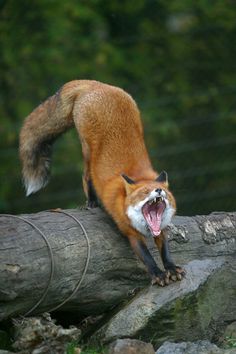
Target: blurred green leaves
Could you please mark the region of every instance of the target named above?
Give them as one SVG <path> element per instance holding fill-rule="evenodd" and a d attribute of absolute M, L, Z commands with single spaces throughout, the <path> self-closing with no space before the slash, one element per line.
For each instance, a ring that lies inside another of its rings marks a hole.
<path fill-rule="evenodd" d="M 146 140 L 155 168 L 168 170 L 173 190 L 177 198 L 179 213 L 186 214 L 202 213 L 217 210 L 235 210 L 235 167 L 236 75 L 235 67 L 236 49 L 236 8 L 231 1 L 222 2 L 218 0 L 213 3 L 203 0 L 197 2 L 153 0 L 124 1 L 80 0 L 48 0 L 22 1 L 7 0 L 2 3 L 0 9 L 0 139 L 1 156 L 0 173 L 0 208 L 2 212 L 28 212 L 53 207 L 65 207 L 74 206 L 84 201 L 81 184 L 82 162 L 80 148 L 76 132 L 70 132 L 56 144 L 52 172 L 52 182 L 45 190 L 25 200 L 20 180 L 20 167 L 18 159 L 18 133 L 23 120 L 34 108 L 66 82 L 75 79 L 94 79 L 120 86 L 133 95 L 142 111 Z"/>

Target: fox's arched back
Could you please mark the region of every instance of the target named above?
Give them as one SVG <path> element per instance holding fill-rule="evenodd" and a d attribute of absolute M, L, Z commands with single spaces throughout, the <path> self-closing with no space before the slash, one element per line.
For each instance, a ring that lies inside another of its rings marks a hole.
<path fill-rule="evenodd" d="M 160 250 L 165 267 L 180 278 L 183 271 L 179 271 L 170 258 L 163 230 L 171 221 L 176 209 L 175 200 L 168 188 L 167 173 L 162 173 L 158 178 L 158 173 L 152 167 L 143 138 L 143 130 L 139 111 L 135 102 L 130 95 L 122 89 L 95 81 L 83 80 L 75 80 L 66 84 L 56 93 L 39 106 L 26 118 L 20 134 L 20 156 L 23 168 L 23 178 L 27 195 L 34 193 L 46 185 L 49 179 L 50 160 L 53 142 L 63 133 L 74 125 L 78 132 L 82 146 L 84 164 L 83 185 L 88 201 L 88 207 L 96 206 L 98 198 L 124 235 L 128 237 L 133 248 L 147 267 L 152 279 L 161 285 L 168 282 L 170 273 L 162 272 L 157 266 L 146 246 L 144 236 L 153 236 Z"/>

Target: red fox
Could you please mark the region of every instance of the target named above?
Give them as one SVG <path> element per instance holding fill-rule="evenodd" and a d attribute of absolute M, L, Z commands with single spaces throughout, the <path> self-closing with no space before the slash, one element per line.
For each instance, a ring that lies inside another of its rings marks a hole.
<path fill-rule="evenodd" d="M 174 264 L 170 256 L 165 231 L 166 226 L 169 225 L 176 209 L 175 199 L 168 188 L 167 172 L 163 171 L 158 175 L 152 167 L 143 138 L 143 129 L 138 108 L 132 97 L 123 90 L 117 87 L 95 81 L 85 80 L 76 80 L 67 83 L 54 95 L 49 98 L 35 109 L 26 119 L 20 133 L 20 157 L 23 168 L 23 177 L 27 196 L 36 192 L 47 184 L 49 177 L 50 158 L 53 143 L 58 136 L 73 126 L 77 129 L 81 141 L 84 163 L 83 186 L 87 198 L 89 207 L 96 207 L 99 199 L 105 209 L 115 222 L 122 233 L 127 236 L 133 249 L 146 266 L 153 283 L 163 286 L 168 284 L 170 279 L 179 281 L 184 275 L 184 270 Z M 165 271 L 158 268 L 146 245 L 146 237 L 153 237 L 161 255 Z"/>

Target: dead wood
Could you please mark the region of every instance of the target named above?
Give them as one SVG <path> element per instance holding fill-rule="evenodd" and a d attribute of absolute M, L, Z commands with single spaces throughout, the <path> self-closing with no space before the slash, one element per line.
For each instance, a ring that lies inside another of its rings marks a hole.
<path fill-rule="evenodd" d="M 50 282 L 51 268 L 51 259 L 49 249 L 43 237 L 40 232 L 24 221 L 11 217 L 1 216 L 0 221 L 0 320 L 11 316 L 22 315 L 34 306 L 42 297 L 48 284 L 49 284 L 48 292 L 40 305 L 33 313 L 39 313 L 49 311 L 69 296 L 81 278 L 87 261 L 88 246 L 82 229 L 73 219 L 64 214 L 51 212 L 42 212 L 34 214 L 21 215 L 44 233 L 52 251 L 55 268 L 53 276 Z M 125 300 L 139 288 L 142 288 L 150 282 L 149 278 L 142 264 L 133 253 L 125 237 L 121 236 L 115 225 L 105 212 L 97 208 L 90 210 L 66 210 L 81 221 L 88 235 L 91 251 L 88 267 L 85 277 L 77 293 L 60 309 L 80 315 L 97 315 L 105 312 Z M 236 213 L 214 213 L 207 216 L 181 217 L 175 217 L 172 225 L 169 229 L 170 248 L 177 263 L 182 265 L 194 259 L 202 259 L 212 257 L 232 257 L 236 251 L 236 227 Z M 150 247 L 156 258 L 159 255 L 151 241 Z"/>

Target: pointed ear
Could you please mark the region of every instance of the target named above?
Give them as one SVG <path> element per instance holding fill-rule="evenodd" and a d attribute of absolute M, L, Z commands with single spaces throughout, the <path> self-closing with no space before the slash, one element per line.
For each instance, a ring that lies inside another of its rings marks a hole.
<path fill-rule="evenodd" d="M 124 174 L 121 175 L 125 181 L 129 184 L 135 184 L 135 181 L 134 181 L 126 175 Z"/>
<path fill-rule="evenodd" d="M 168 185 L 168 176 L 166 171 L 162 171 L 156 179 L 156 182 L 163 183 L 167 185 Z"/>
<path fill-rule="evenodd" d="M 126 192 L 127 196 L 133 189 L 134 184 L 135 186 L 135 181 L 134 181 L 126 175 L 124 174 L 121 175 L 121 176 L 123 179 L 125 187 Z"/>

